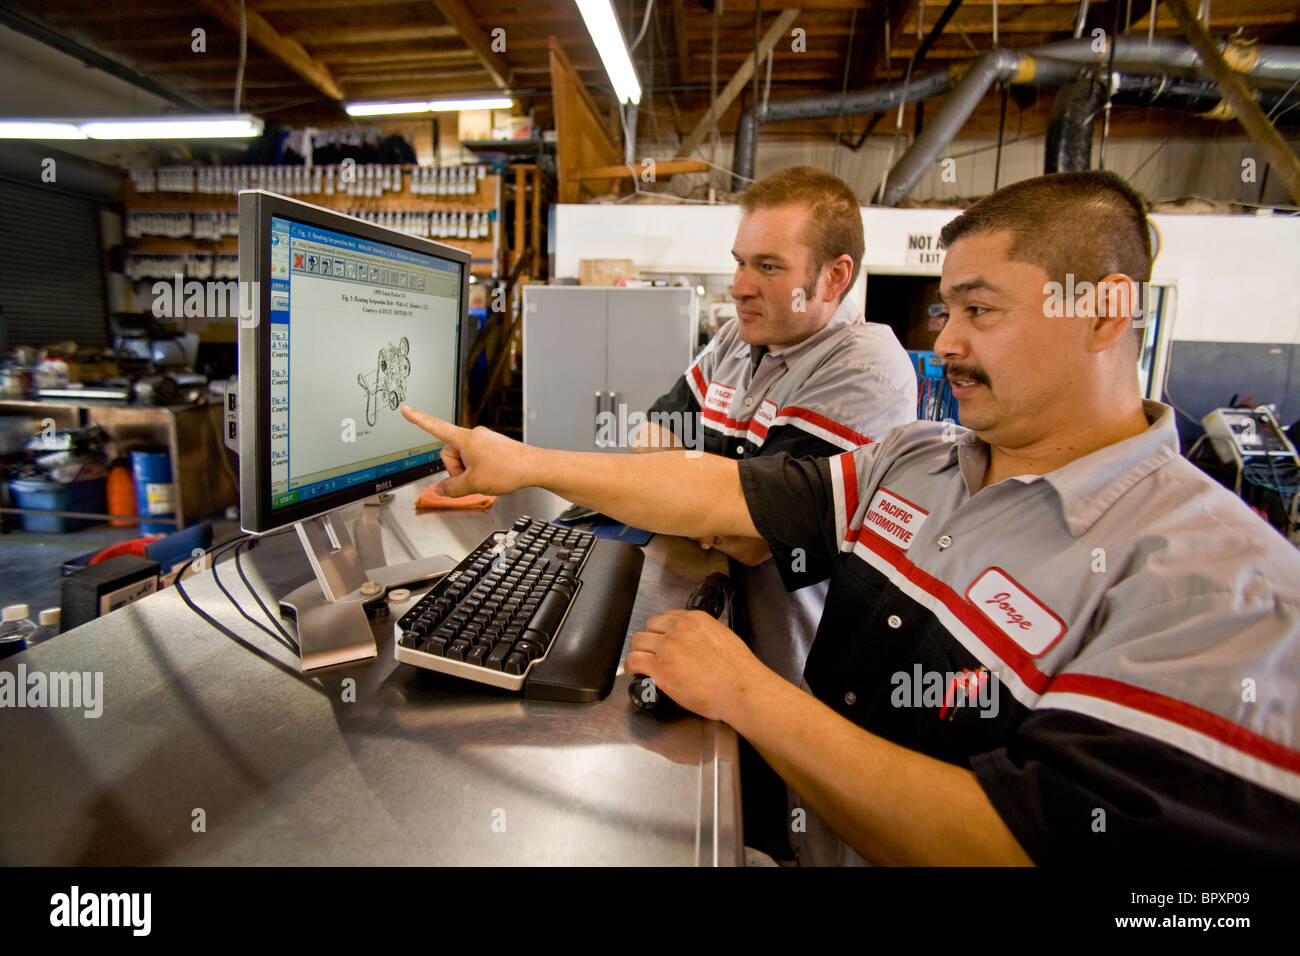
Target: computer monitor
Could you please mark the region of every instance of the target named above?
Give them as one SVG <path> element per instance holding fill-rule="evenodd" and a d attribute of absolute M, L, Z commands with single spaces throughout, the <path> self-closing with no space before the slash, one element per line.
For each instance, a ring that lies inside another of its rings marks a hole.
<path fill-rule="evenodd" d="M 295 524 L 318 581 L 282 600 L 282 611 L 297 622 L 304 670 L 375 656 L 362 605 L 382 586 L 418 581 L 437 573 L 449 559 L 411 562 L 401 566 L 363 567 L 349 531 L 331 515 L 339 508 L 441 471 L 440 442 L 408 423 L 398 410 L 405 403 L 451 421 L 457 421 L 462 346 L 467 314 L 470 257 L 468 252 L 265 191 L 252 189 L 238 194 L 240 302 L 238 411 L 241 527 L 256 534 Z"/>
<path fill-rule="evenodd" d="M 440 442 L 412 427 L 397 411 L 403 402 L 448 420 L 456 421 L 461 339 L 468 298 L 469 255 L 464 251 L 265 191 L 240 192 L 239 281 L 251 284 L 252 316 L 241 316 L 239 335 L 239 396 L 241 443 L 240 492 L 241 526 L 247 531 L 264 533 L 440 471 Z"/>

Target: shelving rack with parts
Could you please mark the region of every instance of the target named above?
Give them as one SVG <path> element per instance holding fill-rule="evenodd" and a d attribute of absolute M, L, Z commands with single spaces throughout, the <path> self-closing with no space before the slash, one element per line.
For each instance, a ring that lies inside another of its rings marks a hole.
<path fill-rule="evenodd" d="M 243 188 L 264 188 L 328 208 L 358 216 L 467 250 L 472 258 L 472 273 L 481 280 L 498 275 L 501 249 L 502 177 L 479 166 L 439 167 L 387 164 L 358 164 L 353 167 L 192 166 L 130 171 L 122 189 L 126 251 L 123 270 L 130 284 L 148 284 L 180 275 L 187 281 L 228 281 L 237 278 L 237 191 Z M 132 303 L 136 312 L 150 312 L 151 297 L 137 288 Z M 234 323 L 207 323 L 205 338 L 222 339 L 221 327 L 228 325 L 233 342 Z"/>

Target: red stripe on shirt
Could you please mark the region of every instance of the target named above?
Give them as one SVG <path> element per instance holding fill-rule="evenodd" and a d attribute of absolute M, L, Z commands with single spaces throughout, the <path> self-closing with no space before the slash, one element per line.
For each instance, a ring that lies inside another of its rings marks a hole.
<path fill-rule="evenodd" d="M 737 429 L 746 432 L 748 423 L 744 423 L 731 418 L 727 416 L 723 413 L 706 406 L 701 408 L 701 414 L 704 419 L 715 422 L 729 428 Z"/>
<path fill-rule="evenodd" d="M 1108 701 L 1164 719 L 1214 739 L 1230 747 L 1291 772 L 1300 773 L 1300 752 L 1251 731 L 1227 719 L 1180 700 L 1109 678 L 1067 672 L 1055 678 L 1048 687 L 1049 692 L 1072 693 Z"/>
<path fill-rule="evenodd" d="M 698 366 L 693 364 L 690 371 L 697 386 L 698 392 L 697 398 L 701 406 L 703 406 L 705 398 L 708 388 L 708 384 Z"/>
<path fill-rule="evenodd" d="M 871 443 L 872 439 L 848 427 L 815 412 L 798 406 L 787 406 L 775 414 L 774 418 L 786 417 L 803 420 L 826 430 L 837 436 L 860 446 Z M 724 426 L 754 435 L 760 443 L 766 439 L 769 428 L 753 419 L 744 421 L 732 418 L 719 411 L 707 407 L 701 398 L 701 414 L 705 419 Z M 712 384 L 719 383 L 706 382 L 698 367 L 692 365 L 691 372 L 702 396 L 706 397 Z"/>
<path fill-rule="evenodd" d="M 841 467 L 844 491 L 843 495 L 845 511 L 844 525 L 846 529 L 846 540 L 851 540 L 856 537 L 857 532 L 850 527 L 858 507 L 858 486 L 856 474 L 856 464 L 853 452 L 838 455 Z"/>
<path fill-rule="evenodd" d="M 785 417 L 798 418 L 820 427 L 842 438 L 854 442 L 858 445 L 864 445 L 870 443 L 871 439 L 839 423 L 807 409 L 795 406 L 788 406 L 783 408 L 778 412 L 777 417 Z"/>

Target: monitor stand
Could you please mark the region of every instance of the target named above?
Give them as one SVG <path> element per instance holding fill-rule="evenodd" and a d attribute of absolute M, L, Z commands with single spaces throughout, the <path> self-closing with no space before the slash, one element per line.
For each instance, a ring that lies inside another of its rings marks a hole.
<path fill-rule="evenodd" d="M 373 659 L 378 651 L 364 605 L 383 599 L 389 588 L 424 583 L 454 568 L 457 562 L 445 554 L 396 564 L 383 563 L 379 524 L 369 520 L 369 514 L 358 523 L 358 539 L 355 543 L 338 511 L 299 522 L 294 525 L 316 577 L 279 600 L 282 617 L 295 620 L 303 672 Z M 375 565 L 364 567 L 361 554 Z"/>

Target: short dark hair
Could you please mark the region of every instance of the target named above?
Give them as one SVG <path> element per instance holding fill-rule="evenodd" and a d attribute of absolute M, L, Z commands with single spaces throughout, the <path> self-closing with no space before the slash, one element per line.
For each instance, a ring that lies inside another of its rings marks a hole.
<path fill-rule="evenodd" d="M 795 166 L 782 169 L 752 184 L 741 194 L 739 205 L 746 215 L 757 209 L 800 203 L 808 206 L 809 218 L 802 241 L 810 247 L 817 275 L 829 263 L 846 254 L 852 258 L 853 266 L 849 283 L 841 297 L 841 301 L 858 277 L 865 251 L 865 242 L 860 205 L 856 196 L 846 183 L 828 172 L 809 166 Z"/>
<path fill-rule="evenodd" d="M 1152 249 L 1145 202 L 1121 177 L 1109 171 L 1079 171 L 1044 175 L 1010 184 L 984 197 L 941 229 L 940 248 L 947 248 L 964 236 L 1007 230 L 1013 235 L 1009 258 L 1042 266 L 1052 280 L 1063 282 L 1069 272 L 1079 281 L 1096 282 L 1110 274 L 1124 274 L 1141 284 L 1150 280 Z"/>

